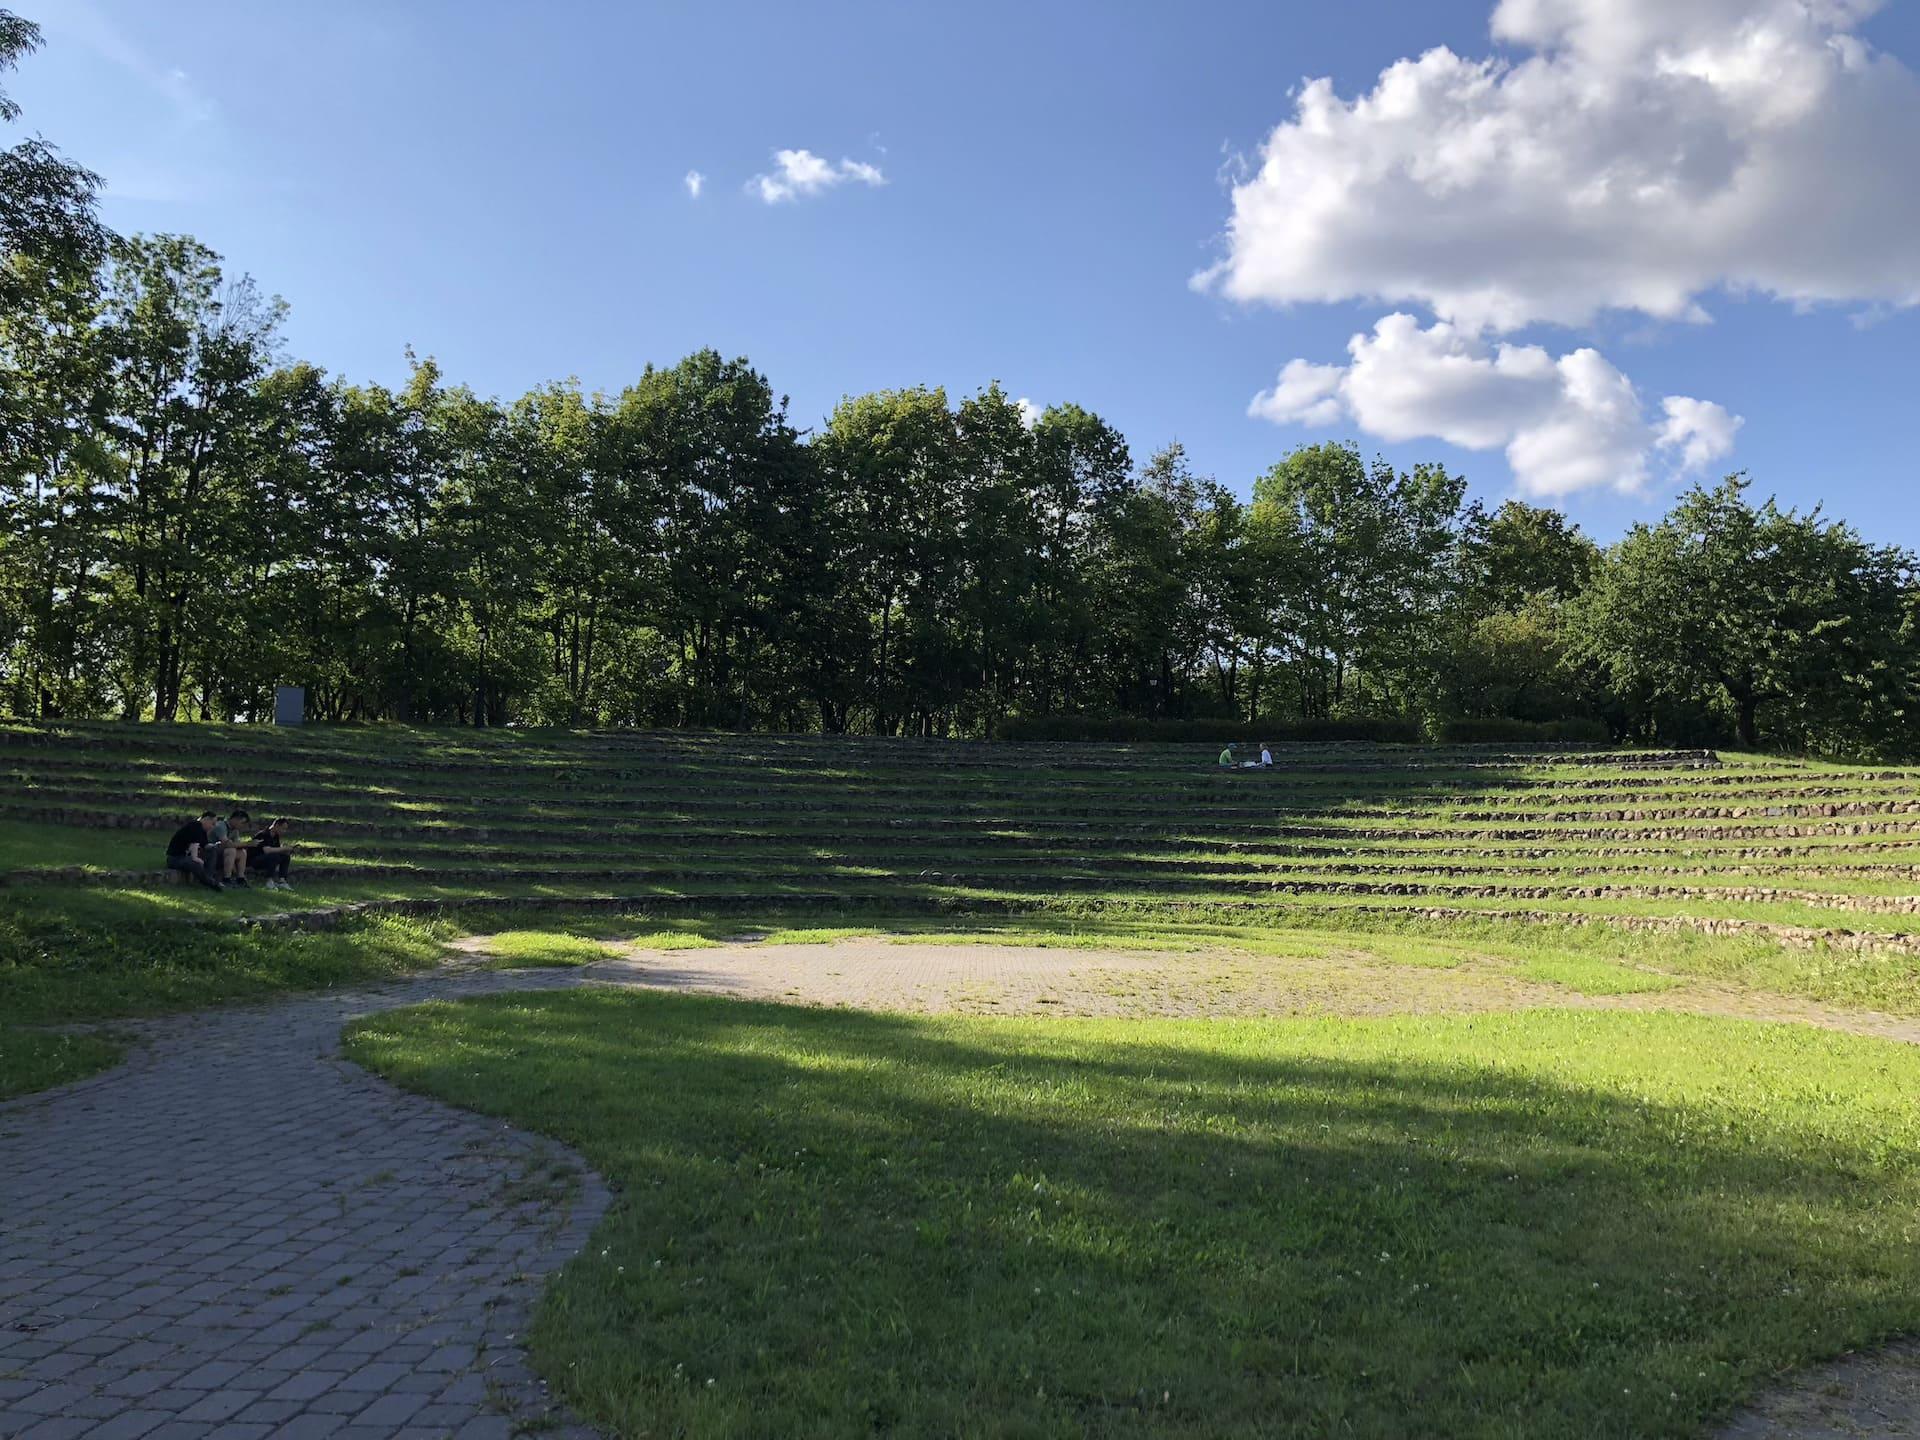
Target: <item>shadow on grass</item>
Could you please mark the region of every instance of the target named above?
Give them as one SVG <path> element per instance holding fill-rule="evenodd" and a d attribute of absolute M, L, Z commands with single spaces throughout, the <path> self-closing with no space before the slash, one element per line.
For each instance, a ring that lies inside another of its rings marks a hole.
<path fill-rule="evenodd" d="M 101 1036 L 27 1031 L 0 1024 L 0 1100 L 69 1083 L 111 1067 L 119 1061 L 123 1049 L 114 1040 Z"/>
<path fill-rule="evenodd" d="M 1444 1021 L 1206 1024 L 929 1020 L 672 996 L 581 993 L 431 1007 L 362 1023 L 351 1053 L 401 1082 L 575 1143 L 621 1190 L 621 1204 L 547 1297 L 534 1340 L 541 1365 L 582 1407 L 620 1432 L 707 1435 L 1686 1435 L 1776 1368 L 1920 1324 L 1910 1220 L 1920 1196 L 1920 1056 L 1871 1042 L 1681 1017 L 1546 1014 Z"/>

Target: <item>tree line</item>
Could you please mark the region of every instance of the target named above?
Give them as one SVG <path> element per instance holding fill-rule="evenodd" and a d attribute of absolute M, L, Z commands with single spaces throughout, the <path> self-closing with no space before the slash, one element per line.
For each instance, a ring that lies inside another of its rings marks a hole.
<path fill-rule="evenodd" d="M 1678 742 L 1729 738 L 1841 754 L 1912 755 L 1920 745 L 1910 702 L 1919 659 L 1914 556 L 1825 517 L 1755 502 L 1741 477 L 1685 494 L 1668 514 L 1602 549 L 1557 511 L 1513 502 L 1487 511 L 1440 465 L 1401 470 L 1345 444 L 1299 448 L 1253 482 L 1249 499 L 1194 471 L 1178 444 L 1138 459 L 1112 424 L 1071 403 L 1031 418 L 995 384 L 956 401 L 935 387 L 850 396 L 810 430 L 750 362 L 703 350 L 609 395 L 559 382 L 504 402 L 449 382 L 432 359 L 412 359 L 405 385 L 353 384 L 282 353 L 283 306 L 191 237 L 107 235 L 94 216 L 95 179 L 35 139 L 0 154 L 0 709 L 19 715 L 181 720 L 263 718 L 277 683 L 303 684 L 322 719 L 768 728 L 889 734 L 992 735 L 1018 717 L 1071 715 L 1270 720 L 1387 716 L 1600 720 L 1618 737 Z M 0 72 L 33 47 L 33 27 L 0 10 Z"/>

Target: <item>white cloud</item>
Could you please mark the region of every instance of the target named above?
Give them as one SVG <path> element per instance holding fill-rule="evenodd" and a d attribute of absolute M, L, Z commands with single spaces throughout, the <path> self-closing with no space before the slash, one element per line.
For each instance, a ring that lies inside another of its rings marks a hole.
<path fill-rule="evenodd" d="M 767 204 L 776 204 L 816 195 L 836 186 L 851 182 L 877 187 L 888 183 L 879 168 L 867 163 L 844 159 L 835 164 L 805 149 L 784 149 L 775 152 L 776 171 L 753 177 L 747 188 Z"/>
<path fill-rule="evenodd" d="M 1038 405 L 1023 395 L 1015 401 L 1021 422 L 1027 429 L 1032 429 L 1044 415 L 1044 407 Z"/>
<path fill-rule="evenodd" d="M 1678 396 L 1663 400 L 1664 421 L 1650 424 L 1632 382 L 1597 351 L 1584 347 L 1555 358 L 1539 345 L 1494 344 L 1442 320 L 1424 328 L 1414 316 L 1398 312 L 1379 320 L 1371 333 L 1352 336 L 1346 366 L 1290 361 L 1273 388 L 1255 397 L 1249 413 L 1279 423 L 1327 426 L 1349 418 L 1365 433 L 1394 443 L 1431 437 L 1473 450 L 1503 449 L 1523 494 L 1558 497 L 1599 486 L 1633 492 L 1648 482 L 1655 456 L 1671 452 L 1680 471 L 1696 470 L 1729 453 L 1741 421 L 1716 404 Z"/>
<path fill-rule="evenodd" d="M 1663 449 L 1678 450 L 1683 470 L 1698 470 L 1731 452 L 1736 432 L 1744 423 L 1743 417 L 1734 416 L 1717 404 L 1682 396 L 1669 396 L 1662 401 L 1666 417 L 1659 430 L 1658 445 Z"/>
<path fill-rule="evenodd" d="M 1315 364 L 1301 359 L 1293 359 L 1284 366 L 1274 389 L 1257 395 L 1250 407 L 1249 414 L 1279 423 L 1296 423 L 1319 426 L 1334 424 L 1346 411 L 1340 393 L 1346 375 L 1345 367 L 1335 365 Z"/>
<path fill-rule="evenodd" d="M 687 171 L 683 181 L 686 191 L 692 199 L 699 199 L 704 189 L 706 177 L 696 169 Z"/>
<path fill-rule="evenodd" d="M 1195 280 L 1237 301 L 1281 304 L 1366 299 L 1422 306 L 1465 330 L 1513 331 L 1537 322 L 1580 326 L 1605 310 L 1637 311 L 1662 319 L 1700 319 L 1715 289 L 1752 290 L 1796 303 L 1920 304 L 1920 166 L 1912 163 L 1912 137 L 1920 132 L 1920 78 L 1853 32 L 1883 0 L 1500 0 L 1491 16 L 1494 38 L 1522 52 L 1513 58 L 1468 59 L 1442 47 L 1388 66 L 1370 91 L 1345 100 L 1324 77 L 1302 85 L 1292 115 L 1266 138 L 1256 170 L 1235 186 L 1225 259 Z"/>

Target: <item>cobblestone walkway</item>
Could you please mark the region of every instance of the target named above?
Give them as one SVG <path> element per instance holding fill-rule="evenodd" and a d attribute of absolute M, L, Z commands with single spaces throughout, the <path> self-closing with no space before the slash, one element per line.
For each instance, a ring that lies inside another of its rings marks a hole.
<path fill-rule="evenodd" d="M 464 971 L 363 991 L 153 1023 L 121 1068 L 62 1091 L 0 1105 L 0 1437 L 174 1440 L 178 1437 L 504 1437 L 531 1423 L 547 1434 L 587 1435 L 549 1408 L 517 1342 L 543 1278 L 580 1247 L 609 1200 L 603 1184 L 568 1150 L 436 1102 L 398 1092 L 336 1057 L 340 1027 L 353 1017 L 423 999 L 576 983 L 572 974 Z"/>

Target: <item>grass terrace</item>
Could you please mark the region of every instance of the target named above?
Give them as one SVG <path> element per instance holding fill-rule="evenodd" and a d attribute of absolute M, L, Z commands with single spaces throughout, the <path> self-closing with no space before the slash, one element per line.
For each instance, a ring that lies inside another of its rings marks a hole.
<path fill-rule="evenodd" d="M 1249 925 L 1458 910 L 1535 924 L 1556 918 L 1779 925 L 1897 940 L 1920 931 L 1920 804 L 1914 774 L 1695 752 L 1510 751 L 1495 747 L 1282 746 L 1274 771 L 1219 771 L 1208 746 L 1004 745 L 791 737 L 435 731 L 13 725 L 0 729 L 0 870 L 18 910 L 67 912 L 84 884 L 86 913 L 152 919 L 416 902 L 613 901 L 722 912 L 761 902 L 1000 915 L 1028 911 L 1245 911 Z M 157 858 L 167 831 L 197 809 L 240 801 L 256 815 L 290 814 L 299 851 L 295 897 L 234 894 L 219 901 L 164 892 Z"/>

